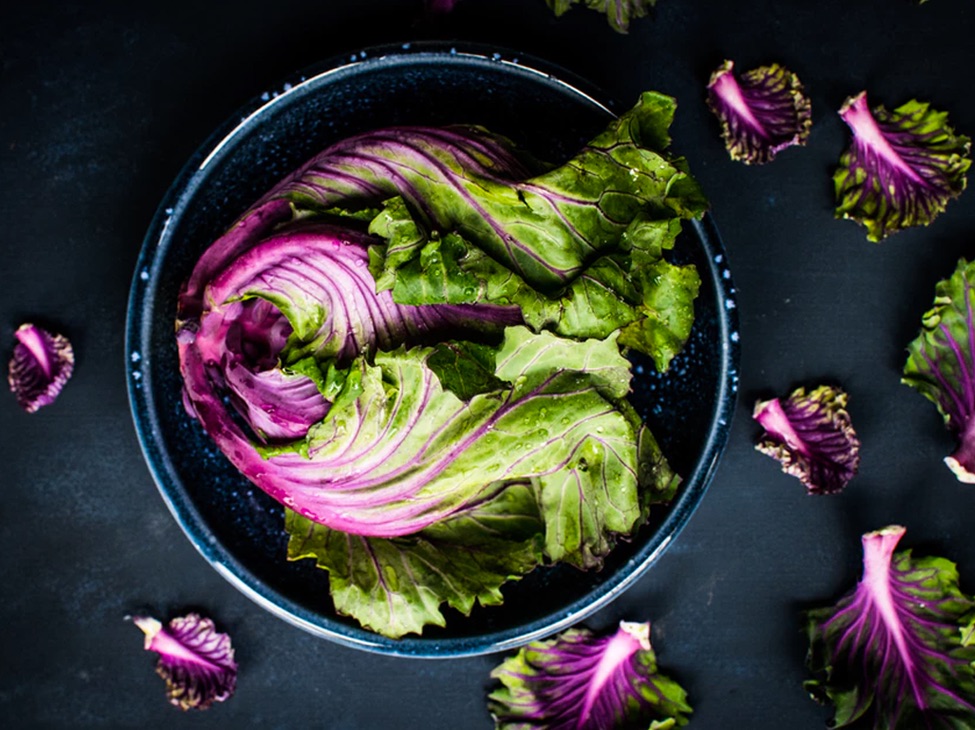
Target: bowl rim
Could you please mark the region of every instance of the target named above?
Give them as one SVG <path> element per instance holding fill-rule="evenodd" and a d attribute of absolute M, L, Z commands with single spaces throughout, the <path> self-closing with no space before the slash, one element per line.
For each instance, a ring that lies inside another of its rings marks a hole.
<path fill-rule="evenodd" d="M 406 64 L 432 61 L 499 65 L 515 72 L 537 75 L 615 116 L 613 102 L 592 85 L 569 71 L 541 59 L 500 47 L 470 43 L 447 43 L 434 41 L 379 45 L 327 60 L 299 72 L 279 86 L 280 91 L 266 92 L 253 98 L 211 134 L 186 163 L 162 199 L 148 229 L 137 260 L 129 295 L 125 334 L 125 367 L 130 408 L 141 451 L 159 492 L 177 523 L 204 559 L 234 587 L 268 612 L 310 633 L 348 647 L 392 656 L 434 658 L 468 657 L 512 649 L 571 627 L 612 601 L 639 579 L 683 530 L 705 494 L 727 442 L 736 403 L 740 351 L 736 293 L 721 238 L 710 214 L 691 222 L 704 249 L 708 270 L 702 274 L 717 293 L 717 325 L 721 344 L 715 408 L 711 417 L 704 447 L 691 473 L 686 477 L 663 522 L 632 558 L 579 599 L 542 617 L 516 627 L 468 637 L 425 638 L 421 635 L 392 639 L 311 610 L 286 597 L 257 577 L 211 534 L 201 514 L 185 496 L 185 490 L 162 443 L 159 421 L 151 392 L 150 377 L 152 317 L 147 315 L 146 301 L 150 301 L 159 281 L 158 252 L 165 250 L 167 226 L 194 179 L 231 139 L 288 95 L 320 84 L 336 74 L 365 72 L 384 64 Z"/>

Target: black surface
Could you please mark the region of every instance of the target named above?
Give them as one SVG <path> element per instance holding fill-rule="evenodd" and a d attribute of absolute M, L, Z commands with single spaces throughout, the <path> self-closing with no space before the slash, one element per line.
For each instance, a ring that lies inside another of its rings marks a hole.
<path fill-rule="evenodd" d="M 334 54 L 381 42 L 437 37 L 499 43 L 563 64 L 625 102 L 647 87 L 675 94 L 681 102 L 674 137 L 712 201 L 739 287 L 743 345 L 741 401 L 728 451 L 704 503 L 676 543 L 638 584 L 589 622 L 594 626 L 650 617 L 661 661 L 685 684 L 696 709 L 693 728 L 823 727 L 827 714 L 802 692 L 804 646 L 795 615 L 801 606 L 830 599 L 853 584 L 859 568 L 859 533 L 894 521 L 908 525 L 907 544 L 958 560 L 963 586 L 975 590 L 975 543 L 970 536 L 973 487 L 958 484 L 939 461 L 952 447 L 933 407 L 897 381 L 904 353 L 938 280 L 975 247 L 975 193 L 968 191 L 930 228 L 905 232 L 876 247 L 854 223 L 833 220 L 830 174 L 848 136 L 835 111 L 847 95 L 868 88 L 872 100 L 893 106 L 916 96 L 949 111 L 957 130 L 975 133 L 975 100 L 969 87 L 975 7 L 964 0 L 934 0 L 920 8 L 907 0 L 714 3 L 662 0 L 654 18 L 638 21 L 628 37 L 614 35 L 597 15 L 575 10 L 557 22 L 540 0 L 463 0 L 452 16 L 435 24 L 419 22 L 419 2 L 324 1 L 317 3 L 85 3 L 2 5 L 0 23 L 0 342 L 11 343 L 13 328 L 28 318 L 69 334 L 79 355 L 76 374 L 56 405 L 28 417 L 9 396 L 0 400 L 0 660 L 0 718 L 6 727 L 171 727 L 490 728 L 483 697 L 495 657 L 429 662 L 379 657 L 318 640 L 259 609 L 214 572 L 189 544 L 159 498 L 140 454 L 128 412 L 122 351 L 126 296 L 141 239 L 168 185 L 198 145 L 240 105 L 300 69 Z M 841 497 L 813 498 L 752 448 L 751 403 L 755 398 L 823 380 L 840 381 L 850 392 L 852 417 L 864 443 L 861 474 Z M 709 72 L 727 56 L 743 68 L 778 60 L 800 74 L 812 96 L 814 127 L 808 148 L 788 151 L 766 168 L 751 168 L 728 161 L 702 94 Z M 237 697 L 200 715 L 183 715 L 167 705 L 138 631 L 122 616 L 145 606 L 167 617 L 192 606 L 204 608 L 233 635 L 241 667 Z"/>

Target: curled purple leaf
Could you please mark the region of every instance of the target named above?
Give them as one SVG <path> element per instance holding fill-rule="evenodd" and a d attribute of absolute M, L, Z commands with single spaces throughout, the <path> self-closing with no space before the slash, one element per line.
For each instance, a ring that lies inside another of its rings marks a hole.
<path fill-rule="evenodd" d="M 722 135 L 730 156 L 747 164 L 761 164 L 769 162 L 782 150 L 794 145 L 804 145 L 811 130 L 811 105 L 797 76 L 777 63 L 744 72 L 738 77 L 733 73 L 734 63 L 728 59 L 712 75 L 708 85 L 708 104 L 721 123 Z"/>
<path fill-rule="evenodd" d="M 852 219 L 866 227 L 868 240 L 878 242 L 896 231 L 913 226 L 928 225 L 943 211 L 950 200 L 959 196 L 967 184 L 966 174 L 971 164 L 969 138 L 955 133 L 947 121 L 947 113 L 933 110 L 928 103 L 912 100 L 890 112 L 882 106 L 869 109 L 865 91 L 845 101 L 839 112 L 853 134 L 852 144 L 842 156 L 834 177 L 837 217 Z"/>
<path fill-rule="evenodd" d="M 532 642 L 493 670 L 491 675 L 503 684 L 489 696 L 489 707 L 499 730 L 514 730 L 543 727 L 549 730 L 607 730 L 613 728 L 672 728 L 686 725 L 692 709 L 687 703 L 685 691 L 677 683 L 658 672 L 656 657 L 650 643 L 650 624 L 623 621 L 614 635 L 599 637 L 584 629 L 571 629 L 552 639 Z"/>
<path fill-rule="evenodd" d="M 157 619 L 141 616 L 133 617 L 133 621 L 145 634 L 145 649 L 160 654 L 156 671 L 166 681 L 168 701 L 183 710 L 208 708 L 212 703 L 224 701 L 233 695 L 236 686 L 237 666 L 229 636 L 216 631 L 212 620 L 190 612 L 186 616 L 174 618 L 165 628 Z"/>
<path fill-rule="evenodd" d="M 27 413 L 32 413 L 54 401 L 73 372 L 74 362 L 73 348 L 67 338 L 59 334 L 52 334 L 32 324 L 27 323 L 20 326 L 15 333 L 16 342 L 9 366 L 8 382 L 20 405 Z"/>
<path fill-rule="evenodd" d="M 804 617 L 810 646 L 807 663 L 815 677 L 803 685 L 814 699 L 835 706 L 832 727 L 871 727 L 877 730 L 914 730 L 918 728 L 944 728 L 962 730 L 975 726 L 975 668 L 975 647 L 971 643 L 975 602 L 959 590 L 956 564 L 941 557 L 913 557 L 910 551 L 894 552 L 906 528 L 893 526 L 863 535 L 863 575 L 855 590 L 833 605 L 807 612 Z"/>
<path fill-rule="evenodd" d="M 785 401 L 778 398 L 757 402 L 752 416 L 765 431 L 756 447 L 760 451 L 780 461 L 784 472 L 800 479 L 810 494 L 829 494 L 841 491 L 858 471 L 860 442 L 853 428 L 846 407 L 849 396 L 837 387 L 821 386 L 807 394 L 804 388 L 796 389 Z"/>

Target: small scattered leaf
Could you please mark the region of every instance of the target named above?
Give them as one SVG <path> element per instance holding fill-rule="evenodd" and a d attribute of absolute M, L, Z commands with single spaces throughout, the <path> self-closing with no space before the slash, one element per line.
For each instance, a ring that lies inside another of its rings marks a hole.
<path fill-rule="evenodd" d="M 868 108 L 866 91 L 844 102 L 839 113 L 853 133 L 852 144 L 842 156 L 834 177 L 837 217 L 852 219 L 866 227 L 868 240 L 878 242 L 896 231 L 913 226 L 928 225 L 943 211 L 950 200 L 959 196 L 967 185 L 966 174 L 971 164 L 969 138 L 955 133 L 948 123 L 946 113 L 933 110 L 928 103 L 912 100 L 890 112 L 882 106 Z"/>
<path fill-rule="evenodd" d="M 214 702 L 222 702 L 232 696 L 236 688 L 237 666 L 229 636 L 216 631 L 212 621 L 195 613 L 190 613 L 185 616 L 175 618 L 164 627 L 156 618 L 137 616 L 131 619 L 145 634 L 145 649 L 160 654 L 156 671 L 165 680 L 169 702 L 183 710 L 206 709 Z"/>
<path fill-rule="evenodd" d="M 800 479 L 811 494 L 829 494 L 841 491 L 858 471 L 860 442 L 853 428 L 846 408 L 848 397 L 844 391 L 828 386 L 820 386 L 807 394 L 804 388 L 796 389 L 785 401 L 778 398 L 757 402 L 752 416 L 766 431 L 755 448 L 781 462 L 783 471 Z"/>
<path fill-rule="evenodd" d="M 737 77 L 733 72 L 734 64 L 728 59 L 712 74 L 708 87 L 708 105 L 721 122 L 722 136 L 731 158 L 749 164 L 761 164 L 769 162 L 782 150 L 795 145 L 804 145 L 811 130 L 811 105 L 797 76 L 779 64 L 772 64 L 747 71 Z"/>
<path fill-rule="evenodd" d="M 30 323 L 21 325 L 15 333 L 16 342 L 9 366 L 8 382 L 20 406 L 30 414 L 42 407 L 53 403 L 72 374 L 74 365 L 73 349 L 67 338 L 59 334 L 52 334 Z"/>

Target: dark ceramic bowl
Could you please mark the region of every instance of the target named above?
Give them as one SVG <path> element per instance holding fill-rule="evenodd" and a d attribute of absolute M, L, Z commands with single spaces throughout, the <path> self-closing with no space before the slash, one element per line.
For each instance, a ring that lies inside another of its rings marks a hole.
<path fill-rule="evenodd" d="M 378 635 L 335 613 L 329 596 L 327 575 L 310 561 L 287 562 L 282 508 L 238 473 L 183 410 L 174 333 L 176 293 L 204 248 L 281 177 L 329 144 L 351 134 L 394 124 L 478 123 L 503 134 L 540 157 L 555 161 L 568 157 L 605 125 L 613 107 L 584 83 L 547 64 L 491 49 L 418 44 L 372 49 L 310 71 L 253 101 L 213 136 L 190 161 L 170 189 L 148 231 L 134 277 L 129 304 L 126 346 L 128 385 L 134 421 L 148 465 L 166 503 L 193 544 L 222 575 L 262 607 L 312 633 L 357 648 L 398 655 L 438 657 L 470 655 L 506 649 L 564 629 L 604 605 L 635 581 L 677 536 L 703 496 L 727 438 L 735 398 L 738 343 L 734 291 L 718 234 L 710 218 L 688 227 L 677 246 L 677 258 L 697 264 L 703 280 L 691 342 L 663 377 L 644 361 L 636 361 L 632 401 L 651 426 L 670 460 L 686 480 L 673 504 L 658 510 L 633 540 L 619 544 L 601 571 L 584 573 L 567 566 L 542 569 L 506 586 L 503 606 L 475 609 L 469 617 L 448 610 L 446 628 L 428 627 L 422 636 L 393 640 Z"/>

